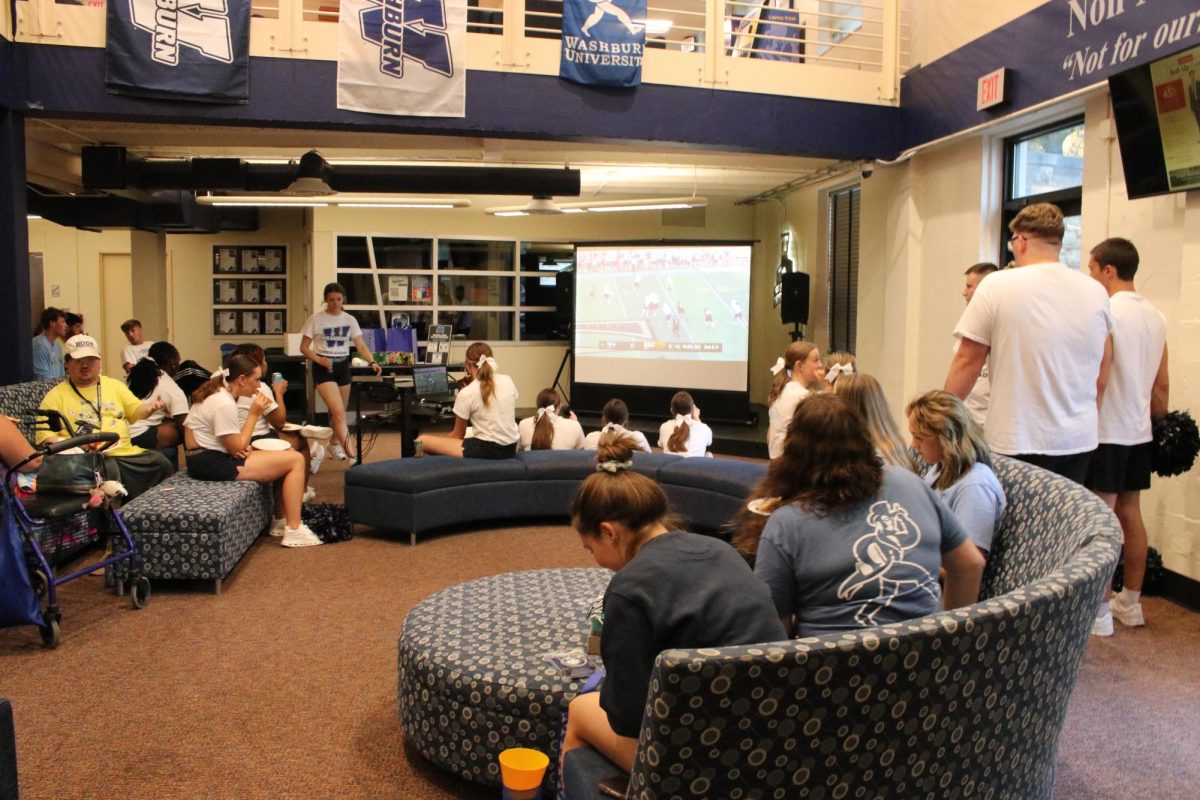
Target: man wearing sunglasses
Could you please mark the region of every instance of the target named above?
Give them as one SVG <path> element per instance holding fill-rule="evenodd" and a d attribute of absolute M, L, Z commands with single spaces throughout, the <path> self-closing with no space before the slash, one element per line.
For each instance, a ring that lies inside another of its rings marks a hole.
<path fill-rule="evenodd" d="M 1106 291 L 1083 272 L 1058 261 L 1064 232 L 1063 212 L 1053 204 L 1041 203 L 1024 207 L 1009 224 L 1015 268 L 997 272 L 981 282 L 954 330 L 961 342 L 946 380 L 945 389 L 965 399 L 986 361 L 990 365 L 991 396 L 985 434 L 993 451 L 1038 465 L 1083 484 L 1092 453 L 1098 447 L 1098 407 L 1106 383 L 1112 352 L 1112 320 Z"/>

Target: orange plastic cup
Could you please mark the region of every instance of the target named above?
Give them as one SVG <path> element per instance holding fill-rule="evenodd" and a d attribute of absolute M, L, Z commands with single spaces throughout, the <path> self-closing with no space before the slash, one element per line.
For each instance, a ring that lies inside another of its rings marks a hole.
<path fill-rule="evenodd" d="M 503 785 L 507 789 L 517 792 L 528 792 L 541 787 L 549 761 L 548 756 L 540 751 L 528 748 L 510 748 L 500 753 L 499 758 Z"/>

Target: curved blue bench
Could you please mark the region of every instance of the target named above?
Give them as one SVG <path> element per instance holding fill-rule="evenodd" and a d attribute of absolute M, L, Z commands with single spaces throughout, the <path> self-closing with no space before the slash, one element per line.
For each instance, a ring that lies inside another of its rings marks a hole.
<path fill-rule="evenodd" d="M 594 451 L 534 451 L 519 453 L 516 458 L 495 461 L 431 456 L 419 459 L 399 459 L 353 466 L 345 476 L 345 502 L 351 521 L 383 529 L 408 532 L 413 545 L 419 533 L 465 523 L 522 518 L 565 518 L 571 498 L 580 482 L 595 470 Z M 634 469 L 661 484 L 672 506 L 697 531 L 718 532 L 740 511 L 752 486 L 765 475 L 766 463 L 714 458 L 683 458 L 675 455 L 638 453 L 633 458 Z"/>

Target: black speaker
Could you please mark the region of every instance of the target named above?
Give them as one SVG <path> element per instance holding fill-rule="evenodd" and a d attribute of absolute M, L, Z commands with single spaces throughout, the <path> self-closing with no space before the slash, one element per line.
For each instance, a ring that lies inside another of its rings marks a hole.
<path fill-rule="evenodd" d="M 782 290 L 780 307 L 782 322 L 786 324 L 794 323 L 807 324 L 809 317 L 810 291 L 810 277 L 808 273 L 800 272 L 791 272 L 782 274 Z"/>

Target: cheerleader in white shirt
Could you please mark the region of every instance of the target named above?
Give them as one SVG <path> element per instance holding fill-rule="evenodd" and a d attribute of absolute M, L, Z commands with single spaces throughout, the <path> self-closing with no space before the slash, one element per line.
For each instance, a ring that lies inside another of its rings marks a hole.
<path fill-rule="evenodd" d="M 687 391 L 679 391 L 672 397 L 670 408 L 673 418 L 663 423 L 660 429 L 658 445 L 664 452 L 676 454 L 687 457 L 702 457 L 708 455 L 707 450 L 712 444 L 712 430 L 700 420 L 700 411 Z"/>
<path fill-rule="evenodd" d="M 492 459 L 511 458 L 515 456 L 519 435 L 515 414 L 515 405 L 518 395 L 514 382 L 509 376 L 498 373 L 492 350 L 486 342 L 475 342 L 467 348 L 464 361 L 466 370 L 472 381 L 459 391 L 454 402 L 455 427 L 449 435 L 423 435 L 418 438 L 424 453 L 457 457 Z M 474 436 L 469 439 L 465 438 L 468 425 L 474 428 Z"/>
<path fill-rule="evenodd" d="M 585 438 L 584 449 L 591 450 L 596 450 L 602 435 L 609 432 L 630 437 L 635 443 L 635 450 L 649 453 L 653 451 L 643 432 L 626 429 L 625 425 L 628 419 L 628 410 L 626 405 L 622 400 L 615 398 L 609 400 L 602 409 L 602 429 L 588 434 Z"/>
<path fill-rule="evenodd" d="M 572 412 L 568 419 L 558 415 L 563 403 L 556 389 L 548 388 L 539 392 L 537 399 L 538 410 L 534 416 L 522 420 L 519 424 L 519 438 L 518 451 L 539 450 L 562 450 L 583 449 L 585 438 L 580 424 Z"/>
<path fill-rule="evenodd" d="M 259 365 L 250 357 L 238 355 L 227 358 L 225 374 L 220 372 L 193 393 L 193 406 L 185 422 L 188 474 L 197 480 L 217 481 L 240 480 L 274 484 L 274 518 L 271 535 L 282 536 L 282 544 L 288 548 L 321 545 L 321 540 L 300 520 L 305 478 L 304 456 L 294 450 L 273 451 L 252 449 L 251 442 L 255 425 L 267 407 L 268 401 L 259 391 L 261 372 Z M 237 400 L 243 397 L 253 398 L 244 422 L 239 423 Z"/>
<path fill-rule="evenodd" d="M 823 368 L 820 354 L 815 344 L 803 341 L 794 341 L 771 368 L 775 378 L 768 397 L 769 413 L 769 424 L 767 438 L 769 457 L 775 459 L 782 453 L 786 434 L 796 407 L 810 394 L 809 385 L 820 379 Z"/>

